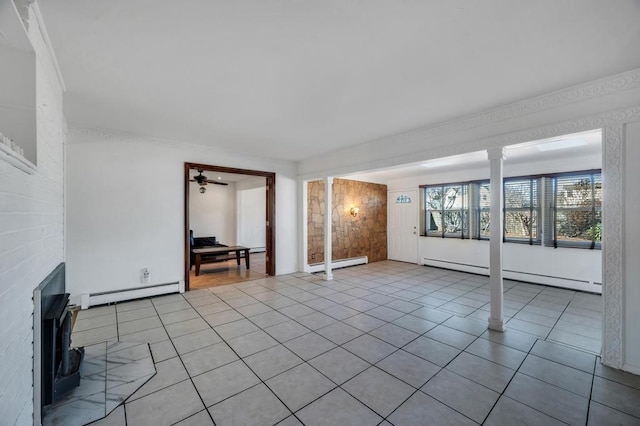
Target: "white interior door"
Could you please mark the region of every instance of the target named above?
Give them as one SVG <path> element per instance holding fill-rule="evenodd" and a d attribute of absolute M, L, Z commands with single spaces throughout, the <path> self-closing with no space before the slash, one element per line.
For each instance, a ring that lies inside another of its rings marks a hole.
<path fill-rule="evenodd" d="M 418 263 L 419 211 L 419 203 L 418 190 L 410 190 L 406 191 L 390 191 L 388 194 L 388 225 L 387 229 L 388 247 L 388 259 L 414 263 Z"/>

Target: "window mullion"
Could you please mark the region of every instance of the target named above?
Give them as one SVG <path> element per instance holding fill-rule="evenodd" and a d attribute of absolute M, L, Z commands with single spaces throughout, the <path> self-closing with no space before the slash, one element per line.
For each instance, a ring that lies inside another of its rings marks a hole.
<path fill-rule="evenodd" d="M 441 189 L 442 193 L 441 200 L 441 222 L 442 232 L 441 237 L 445 239 L 445 231 L 446 233 L 445 224 L 445 192 L 444 190 L 445 186 L 443 185 Z"/>
<path fill-rule="evenodd" d="M 554 248 L 558 248 L 557 235 L 557 204 L 558 190 L 557 192 L 558 179 L 553 177 L 553 198 L 554 198 L 552 207 L 553 211 L 553 244 Z"/>
<path fill-rule="evenodd" d="M 595 222 L 596 220 L 595 207 L 595 189 L 594 174 L 590 174 L 591 190 L 591 203 L 592 223 L 591 230 L 592 230 L 591 234 L 592 240 L 590 249 L 594 249 L 595 247 L 596 224 Z"/>
<path fill-rule="evenodd" d="M 533 179 L 529 179 L 529 189 L 530 213 L 529 234 L 529 244 L 532 245 L 533 243 L 532 235 L 533 225 Z"/>

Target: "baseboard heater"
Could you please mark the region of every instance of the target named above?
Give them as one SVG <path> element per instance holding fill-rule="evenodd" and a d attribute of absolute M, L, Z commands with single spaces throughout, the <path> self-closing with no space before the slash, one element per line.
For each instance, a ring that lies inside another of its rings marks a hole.
<path fill-rule="evenodd" d="M 368 256 L 362 256 L 360 257 L 356 257 L 332 261 L 332 269 L 337 269 L 352 266 L 366 264 L 368 263 Z M 325 267 L 324 261 L 323 263 L 308 264 L 307 272 L 312 273 L 324 271 Z"/>
<path fill-rule="evenodd" d="M 440 260 L 427 258 L 423 258 L 423 264 L 428 266 L 432 266 L 466 272 L 482 275 L 489 275 L 489 268 L 484 266 L 474 265 L 464 263 L 447 261 Z"/>
<path fill-rule="evenodd" d="M 160 284 L 141 287 L 86 294 L 81 295 L 81 309 L 87 309 L 92 306 L 100 305 L 123 301 L 174 293 L 182 293 L 186 290 L 183 280 L 171 283 Z"/>
<path fill-rule="evenodd" d="M 602 287 L 601 283 L 564 277 L 560 277 L 505 269 L 503 269 L 503 278 L 508 279 L 545 285 L 602 294 Z M 487 267 L 427 258 L 423 258 L 423 265 L 431 266 L 488 276 L 489 276 L 489 268 Z"/>

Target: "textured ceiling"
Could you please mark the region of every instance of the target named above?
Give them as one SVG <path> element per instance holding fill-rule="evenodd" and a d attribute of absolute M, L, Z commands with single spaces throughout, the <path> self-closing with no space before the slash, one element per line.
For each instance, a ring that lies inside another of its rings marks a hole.
<path fill-rule="evenodd" d="M 40 5 L 68 89 L 65 95 L 65 114 L 71 126 L 110 129 L 133 134 L 206 144 L 272 158 L 300 160 L 381 137 L 449 119 L 640 67 L 640 0 L 603 1 L 599 0 L 543 0 L 530 2 L 505 0 L 465 1 L 318 0 L 170 1 L 144 0 L 47 0 Z"/>

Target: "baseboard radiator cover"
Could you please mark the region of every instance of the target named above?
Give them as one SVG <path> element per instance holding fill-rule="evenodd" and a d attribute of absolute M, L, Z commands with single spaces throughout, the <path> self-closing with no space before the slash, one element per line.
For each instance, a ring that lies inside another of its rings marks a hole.
<path fill-rule="evenodd" d="M 602 293 L 602 284 L 598 282 L 593 282 L 565 277 L 547 275 L 511 270 L 503 269 L 503 278 L 513 280 L 558 287 L 600 294 Z M 489 268 L 484 266 L 439 260 L 437 259 L 423 258 L 423 264 L 427 266 L 431 266 L 482 275 L 489 276 Z"/>
<path fill-rule="evenodd" d="M 360 265 L 364 264 L 368 264 L 368 256 L 363 256 L 359 257 L 356 257 L 332 261 L 332 269 L 337 269 L 352 266 Z M 324 262 L 320 263 L 311 264 L 307 265 L 307 269 L 305 272 L 313 273 L 320 272 L 325 270 L 325 266 Z"/>
<path fill-rule="evenodd" d="M 478 265 L 474 265 L 456 262 L 446 261 L 435 259 L 427 258 L 423 258 L 423 264 L 427 266 L 431 266 L 465 272 L 489 276 L 489 268 Z"/>
<path fill-rule="evenodd" d="M 102 292 L 81 295 L 81 309 L 87 309 L 92 306 L 102 305 L 112 303 L 173 293 L 184 293 L 185 289 L 184 281 L 181 280 L 176 282 L 124 289 Z"/>

